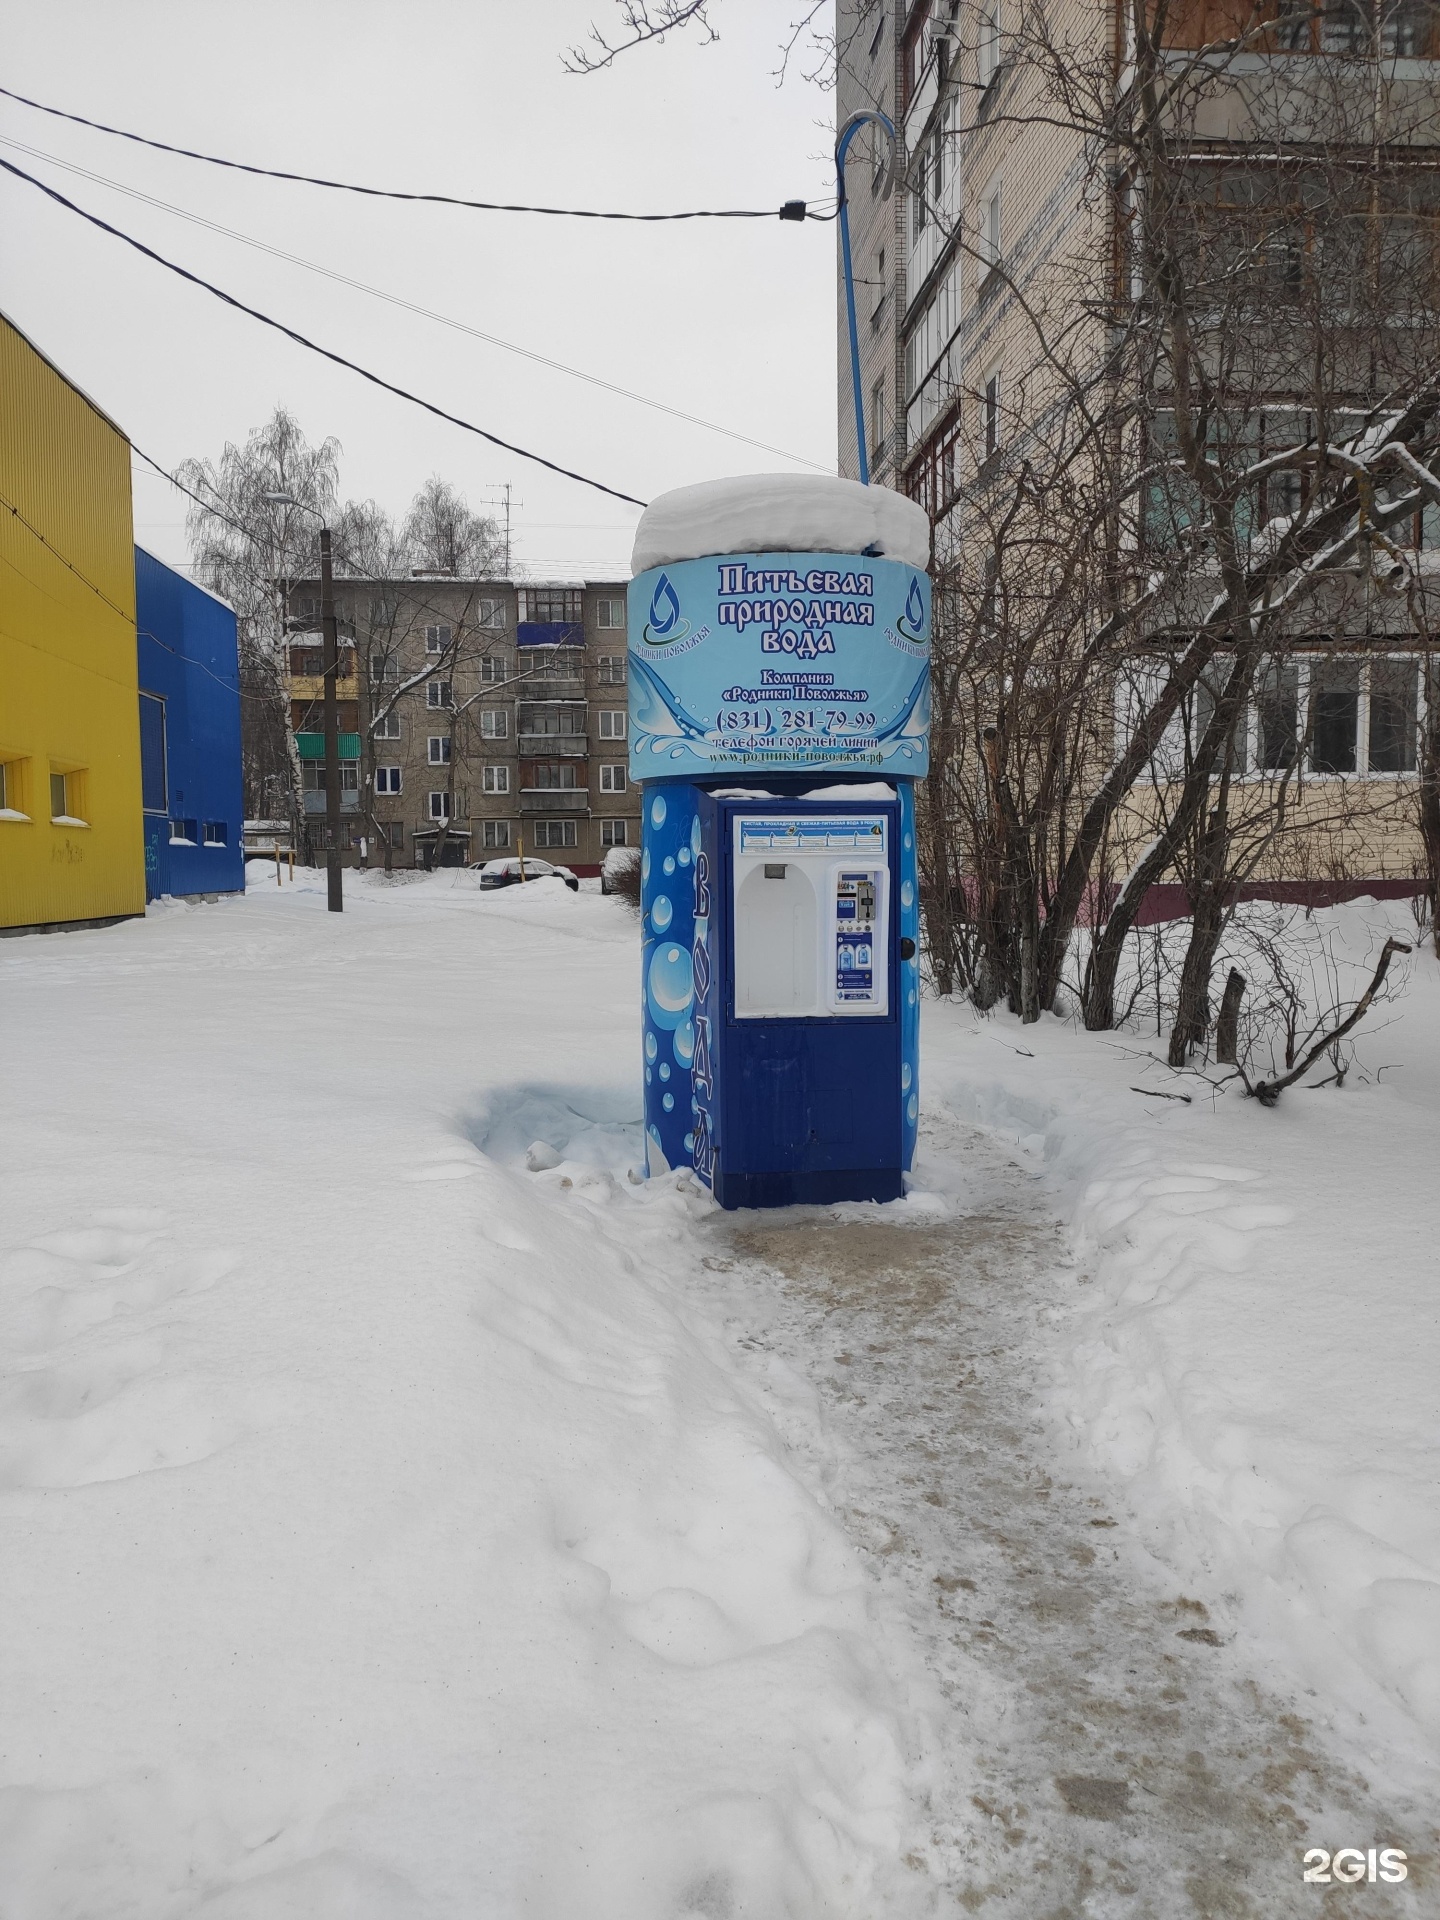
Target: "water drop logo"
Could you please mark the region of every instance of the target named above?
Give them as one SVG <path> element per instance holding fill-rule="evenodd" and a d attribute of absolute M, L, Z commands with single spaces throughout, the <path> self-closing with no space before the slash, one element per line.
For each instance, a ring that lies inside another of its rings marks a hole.
<path fill-rule="evenodd" d="M 643 638 L 647 644 L 658 646 L 668 645 L 686 636 L 690 630 L 689 623 L 681 618 L 679 597 L 663 569 L 656 582 L 651 601 L 648 620 L 643 629 Z"/>
<path fill-rule="evenodd" d="M 923 641 L 926 637 L 926 615 L 924 595 L 920 577 L 914 574 L 907 596 L 904 610 L 897 621 L 898 628 L 902 635 L 913 641 Z"/>

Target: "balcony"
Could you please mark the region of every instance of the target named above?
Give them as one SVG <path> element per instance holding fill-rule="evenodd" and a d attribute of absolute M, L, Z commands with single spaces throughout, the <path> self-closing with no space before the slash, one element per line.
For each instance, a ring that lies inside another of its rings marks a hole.
<path fill-rule="evenodd" d="M 521 789 L 519 796 L 521 814 L 589 814 L 588 787 L 569 789 Z"/>
<path fill-rule="evenodd" d="M 292 700 L 302 702 L 321 702 L 324 697 L 325 683 L 323 673 L 318 675 L 288 675 L 289 696 Z M 338 676 L 336 682 L 337 699 L 354 701 L 357 696 L 357 682 L 353 671 L 347 676 Z"/>
<path fill-rule="evenodd" d="M 326 795 L 324 791 L 306 790 L 303 795 L 304 812 L 307 817 L 323 817 L 326 812 Z M 359 813 L 359 795 L 357 791 L 342 791 L 340 798 L 340 808 L 342 816 Z"/>
<path fill-rule="evenodd" d="M 584 734 L 561 734 L 523 730 L 518 734 L 518 751 L 521 757 L 539 759 L 553 759 L 585 758 L 588 752 L 588 736 Z"/>

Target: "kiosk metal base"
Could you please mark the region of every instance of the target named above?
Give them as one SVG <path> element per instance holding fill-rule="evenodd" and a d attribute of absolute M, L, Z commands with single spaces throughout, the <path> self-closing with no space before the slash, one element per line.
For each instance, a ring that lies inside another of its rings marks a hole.
<path fill-rule="evenodd" d="M 880 1168 L 778 1172 L 727 1172 L 717 1164 L 714 1173 L 712 1190 L 717 1203 L 726 1210 L 771 1208 L 795 1205 L 826 1205 L 841 1201 L 887 1202 L 903 1197 L 904 1181 L 900 1168 Z"/>

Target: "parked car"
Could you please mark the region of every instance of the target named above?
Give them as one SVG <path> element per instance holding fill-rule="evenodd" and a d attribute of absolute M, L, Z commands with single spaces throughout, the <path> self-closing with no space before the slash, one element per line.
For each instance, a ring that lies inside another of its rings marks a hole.
<path fill-rule="evenodd" d="M 607 850 L 601 869 L 601 894 L 636 891 L 633 881 L 628 889 L 625 884 L 626 875 L 635 875 L 641 859 L 640 849 L 627 846 L 616 846 Z"/>
<path fill-rule="evenodd" d="M 578 877 L 568 868 L 529 856 L 524 857 L 510 856 L 473 864 L 472 869 L 479 872 L 479 883 L 482 890 L 489 890 L 542 879 L 559 879 L 572 891 L 579 891 Z"/>

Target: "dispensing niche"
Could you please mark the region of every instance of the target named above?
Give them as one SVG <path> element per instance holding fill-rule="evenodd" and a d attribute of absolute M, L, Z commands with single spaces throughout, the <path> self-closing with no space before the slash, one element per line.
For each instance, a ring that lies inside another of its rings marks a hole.
<path fill-rule="evenodd" d="M 735 913 L 735 1013 L 740 1018 L 799 1017 L 819 1012 L 816 964 L 819 916 L 814 877 L 806 864 L 793 860 L 760 860 L 738 879 Z"/>

